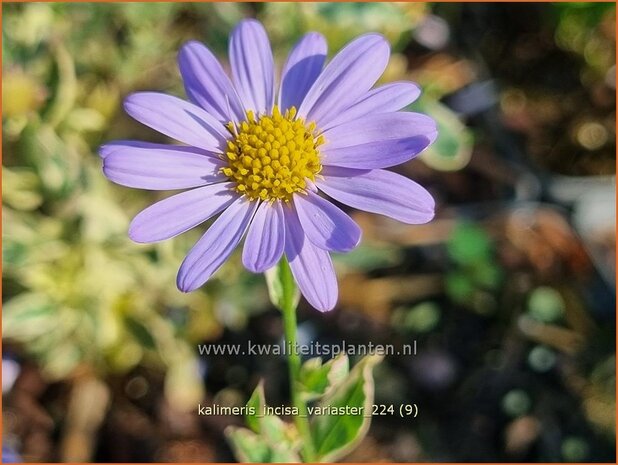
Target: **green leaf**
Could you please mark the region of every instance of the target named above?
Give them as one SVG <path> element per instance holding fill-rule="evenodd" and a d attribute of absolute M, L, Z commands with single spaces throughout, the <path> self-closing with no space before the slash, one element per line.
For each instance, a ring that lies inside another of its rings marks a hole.
<path fill-rule="evenodd" d="M 63 343 L 54 347 L 48 356 L 42 356 L 42 358 L 45 362 L 42 367 L 45 374 L 53 380 L 60 380 L 69 376 L 81 360 L 81 354 L 78 348 L 69 339 L 67 343 Z"/>
<path fill-rule="evenodd" d="M 2 172 L 2 177 L 4 200 L 5 204 L 17 210 L 25 210 L 29 211 L 37 208 L 42 204 L 43 199 L 39 191 L 39 179 L 35 173 L 29 168 L 25 167 L 19 167 L 15 168 L 3 167 Z"/>
<path fill-rule="evenodd" d="M 381 356 L 372 355 L 364 358 L 353 369 L 348 377 L 327 395 L 323 397 L 318 406 L 327 412 L 333 409 L 347 409 L 348 414 L 337 415 L 313 411 L 314 415 L 311 424 L 312 435 L 318 460 L 322 462 L 332 462 L 338 460 L 352 450 L 363 438 L 369 429 L 374 395 L 374 383 L 372 373 L 373 367 L 381 360 Z M 357 408 L 359 414 L 351 414 L 350 409 Z"/>
<path fill-rule="evenodd" d="M 79 160 L 80 156 L 75 146 L 68 143 L 57 134 L 54 128 L 49 125 L 41 125 L 29 124 L 24 128 L 19 143 L 19 154 L 34 170 L 38 178 L 44 200 L 49 201 L 62 199 L 69 195 L 76 186 L 83 163 Z"/>
<path fill-rule="evenodd" d="M 18 340 L 24 342 L 29 342 L 34 339 L 41 337 L 45 337 L 53 327 L 54 329 L 59 322 L 57 317 L 58 312 L 44 295 L 36 293 L 27 292 L 14 297 L 3 305 L 3 337 Z"/>
<path fill-rule="evenodd" d="M 471 132 L 461 121 L 458 116 L 447 107 L 437 101 L 424 98 L 413 105 L 414 110 L 430 115 L 436 122 L 438 129 L 438 136 L 435 142 L 422 153 L 420 159 L 430 167 L 440 171 L 456 171 L 466 167 L 471 157 L 473 145 L 473 137 Z"/>
<path fill-rule="evenodd" d="M 303 364 L 300 371 L 299 380 L 302 395 L 306 401 L 312 400 L 322 395 L 326 390 L 328 383 L 328 375 L 329 369 L 322 364 L 322 359 L 318 357 L 309 360 Z"/>
<path fill-rule="evenodd" d="M 288 436 L 287 432 L 289 425 L 282 421 L 278 416 L 272 415 L 262 415 L 260 419 L 260 434 L 270 445 L 274 446 L 278 444 L 286 443 L 290 442 Z M 293 446 L 290 444 L 290 448 Z"/>
<path fill-rule="evenodd" d="M 273 446 L 284 442 L 289 444 L 289 448 L 293 448 L 290 438 L 294 437 L 294 426 L 288 424 L 283 421 L 276 415 L 265 415 L 265 408 L 266 406 L 263 382 L 260 382 L 245 406 L 253 408 L 254 414 L 247 413 L 245 417 L 247 425 L 252 430 L 257 433 L 269 444 Z"/>
<path fill-rule="evenodd" d="M 75 72 L 75 64 L 71 55 L 62 43 L 61 41 L 55 46 L 54 57 L 56 61 L 58 77 L 58 84 L 55 90 L 55 95 L 45 117 L 50 124 L 55 127 L 59 125 L 66 117 L 73 107 L 78 93 L 78 84 Z"/>
<path fill-rule="evenodd" d="M 271 452 L 269 446 L 257 435 L 248 429 L 233 427 L 229 427 L 225 430 L 225 434 L 230 444 L 235 456 L 239 462 L 257 463 L 262 462 L 267 462 Z"/>
<path fill-rule="evenodd" d="M 285 444 L 279 444 L 271 447 L 271 454 L 269 462 L 272 463 L 298 463 L 302 462 L 298 453 L 293 450 L 289 449 Z"/>
<path fill-rule="evenodd" d="M 264 412 L 265 400 L 262 380 L 261 380 L 246 405 L 248 412 L 252 410 L 256 413 L 252 414 L 248 413 L 245 417 L 246 422 L 250 429 L 257 433 L 260 433 L 260 423 L 259 419 Z"/>
<path fill-rule="evenodd" d="M 297 452 L 291 448 L 287 442 L 281 442 L 277 444 L 270 444 L 263 438 L 246 428 L 228 427 L 225 431 L 226 437 L 230 444 L 235 456 L 239 462 L 252 463 L 297 463 L 301 461 Z"/>
<path fill-rule="evenodd" d="M 322 364 L 321 358 L 313 358 L 304 363 L 301 369 L 299 377 L 299 382 L 301 386 L 301 394 L 306 401 L 314 400 L 319 397 L 324 395 L 346 378 L 349 372 L 349 360 L 346 354 L 342 354 L 330 360 L 326 364 Z"/>
<path fill-rule="evenodd" d="M 336 357 L 325 364 L 326 367 L 329 367 L 328 378 L 329 386 L 336 386 L 340 383 L 345 380 L 349 373 L 349 360 L 346 354 L 341 354 Z"/>

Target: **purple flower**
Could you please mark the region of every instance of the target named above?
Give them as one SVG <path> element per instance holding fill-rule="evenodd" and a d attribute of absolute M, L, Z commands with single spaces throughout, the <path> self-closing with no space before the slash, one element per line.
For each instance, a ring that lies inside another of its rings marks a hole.
<path fill-rule="evenodd" d="M 178 288 L 185 293 L 199 288 L 216 272 L 245 236 L 242 261 L 251 272 L 262 272 L 277 264 L 284 252 L 303 296 L 319 311 L 332 310 L 337 300 L 337 282 L 329 252 L 347 252 L 359 245 L 361 229 L 345 212 L 320 195 L 319 191 L 344 204 L 412 224 L 426 223 L 434 216 L 434 202 L 430 194 L 417 183 L 385 169 L 412 159 L 435 140 L 437 133 L 435 122 L 423 114 L 399 111 L 419 97 L 419 88 L 411 82 L 398 82 L 372 88 L 387 66 L 390 53 L 388 42 L 379 34 L 366 34 L 349 43 L 324 67 L 328 47 L 322 34 L 307 33 L 292 50 L 284 66 L 277 96 L 273 56 L 264 27 L 256 20 L 244 20 L 233 31 L 229 46 L 232 75 L 231 81 L 212 52 L 198 42 L 185 43 L 179 54 L 179 65 L 189 102 L 162 93 L 138 92 L 125 99 L 125 111 L 136 120 L 186 145 L 167 145 L 133 141 L 115 141 L 100 147 L 104 173 L 112 181 L 125 186 L 153 190 L 190 189 L 151 205 L 137 215 L 130 224 L 129 235 L 135 242 L 154 242 L 174 237 L 220 214 L 183 261 L 177 277 Z"/>

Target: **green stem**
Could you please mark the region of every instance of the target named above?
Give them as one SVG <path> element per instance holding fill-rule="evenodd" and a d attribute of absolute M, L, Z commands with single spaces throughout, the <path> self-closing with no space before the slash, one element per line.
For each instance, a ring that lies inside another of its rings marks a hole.
<path fill-rule="evenodd" d="M 291 396 L 293 405 L 298 409 L 299 414 L 294 417 L 295 424 L 302 440 L 303 457 L 305 462 L 315 462 L 315 454 L 309 424 L 308 413 L 306 404 L 301 397 L 299 390 L 299 378 L 301 366 L 301 361 L 297 347 L 297 330 L 296 307 L 296 286 L 287 261 L 285 257 L 279 262 L 279 275 L 281 282 L 283 297 L 282 308 L 286 349 L 289 367 L 289 379 Z"/>

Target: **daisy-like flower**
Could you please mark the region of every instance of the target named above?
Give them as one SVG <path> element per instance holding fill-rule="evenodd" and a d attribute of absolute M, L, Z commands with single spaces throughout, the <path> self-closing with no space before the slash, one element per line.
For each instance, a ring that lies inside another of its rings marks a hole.
<path fill-rule="evenodd" d="M 437 138 L 436 122 L 422 114 L 399 111 L 419 97 L 419 88 L 411 82 L 397 82 L 373 88 L 388 64 L 390 50 L 387 41 L 379 34 L 362 35 L 343 48 L 325 67 L 327 44 L 322 34 L 310 33 L 301 38 L 286 60 L 276 96 L 274 60 L 267 35 L 260 22 L 244 19 L 232 32 L 229 47 L 232 81 L 210 50 L 194 40 L 182 46 L 178 61 L 189 102 L 163 93 L 141 92 L 130 95 L 123 104 L 127 113 L 138 121 L 186 145 L 170 145 L 131 141 L 115 141 L 100 147 L 104 173 L 113 182 L 129 187 L 152 190 L 190 189 L 165 199 L 141 211 L 130 224 L 129 235 L 136 242 L 147 243 L 172 238 L 220 214 L 187 255 L 178 272 L 177 287 L 185 293 L 199 288 L 214 274 L 246 235 L 242 255 L 243 264 L 250 272 L 262 272 L 275 266 L 284 253 L 301 292 L 313 307 L 323 311 L 332 309 L 337 301 L 337 282 L 329 252 L 348 252 L 360 243 L 361 229 L 349 216 L 320 193 L 349 206 L 388 216 L 409 224 L 421 224 L 433 219 L 435 202 L 423 187 L 404 177 L 383 169 L 411 160 Z"/>

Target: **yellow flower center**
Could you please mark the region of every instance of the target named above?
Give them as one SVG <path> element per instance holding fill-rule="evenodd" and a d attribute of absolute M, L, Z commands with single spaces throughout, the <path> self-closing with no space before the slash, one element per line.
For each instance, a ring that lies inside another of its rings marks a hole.
<path fill-rule="evenodd" d="M 231 122 L 226 126 L 234 138 L 227 143 L 225 155 L 228 165 L 221 171 L 235 183 L 235 190 L 253 200 L 280 200 L 289 201 L 294 193 L 304 191 L 307 186 L 307 180 L 315 181 L 315 177 L 322 170 L 318 148 L 324 141 L 323 136 L 317 134 L 315 123 L 306 124 L 302 118 L 295 118 L 297 110 L 293 107 L 282 115 L 276 105 L 272 115 L 263 115 L 256 118 L 252 111 L 247 111 L 247 119 L 237 126 Z"/>

